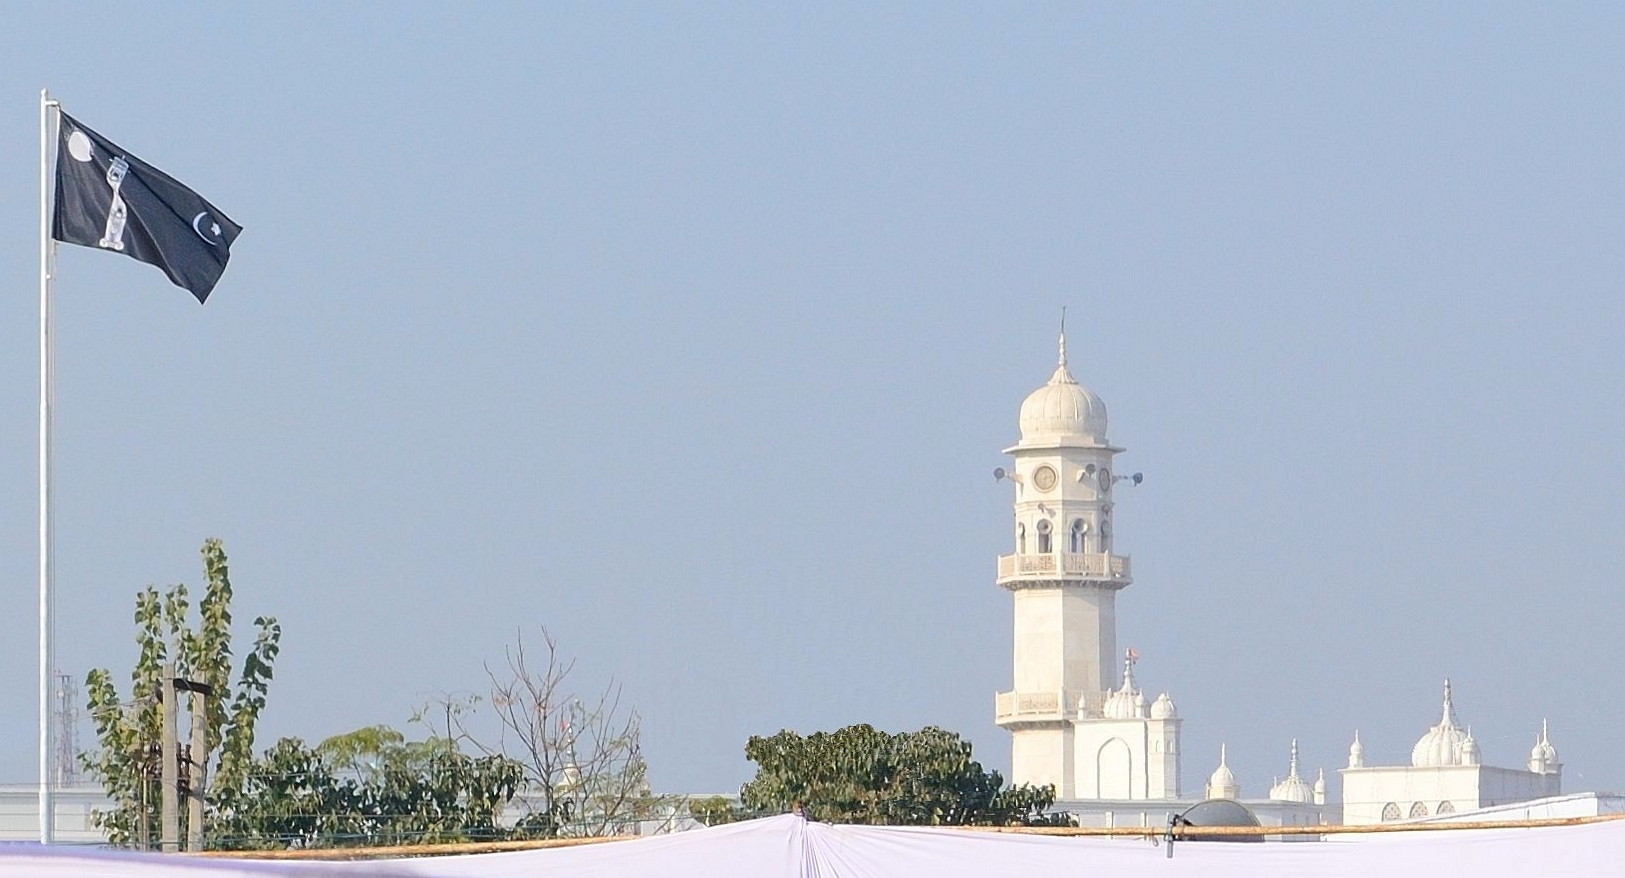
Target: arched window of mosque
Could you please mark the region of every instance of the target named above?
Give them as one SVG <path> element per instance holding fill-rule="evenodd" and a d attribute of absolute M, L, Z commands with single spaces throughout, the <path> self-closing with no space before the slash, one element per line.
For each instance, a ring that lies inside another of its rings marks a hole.
<path fill-rule="evenodd" d="M 1111 551 L 1111 545 L 1112 529 L 1110 519 L 1103 517 L 1100 523 L 1099 533 L 1102 553 Z"/>
<path fill-rule="evenodd" d="M 1440 815 L 1451 814 L 1455 813 L 1455 809 L 1452 803 L 1448 801 L 1441 801 L 1437 807 L 1435 813 Z"/>
<path fill-rule="evenodd" d="M 1046 520 L 1042 520 L 1036 525 L 1038 545 L 1037 548 L 1039 554 L 1049 554 L 1052 550 L 1052 543 L 1051 524 Z"/>
<path fill-rule="evenodd" d="M 1381 820 L 1386 822 L 1400 819 L 1401 813 L 1399 807 L 1396 803 L 1388 803 L 1384 805 L 1381 814 Z"/>
<path fill-rule="evenodd" d="M 1416 802 L 1411 807 L 1409 813 L 1409 817 L 1414 818 L 1428 816 L 1428 808 L 1424 803 Z"/>
<path fill-rule="evenodd" d="M 1026 528 L 1024 524 L 1018 522 L 1017 527 L 1017 554 L 1026 554 Z"/>
<path fill-rule="evenodd" d="M 1071 526 L 1070 547 L 1070 551 L 1075 554 L 1084 552 L 1084 536 L 1087 531 L 1087 524 L 1081 519 L 1076 519 Z"/>

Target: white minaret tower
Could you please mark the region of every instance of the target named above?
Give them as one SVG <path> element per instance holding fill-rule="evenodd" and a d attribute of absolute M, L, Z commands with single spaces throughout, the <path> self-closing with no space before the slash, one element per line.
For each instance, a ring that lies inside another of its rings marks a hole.
<path fill-rule="evenodd" d="M 1063 320 L 1057 368 L 1047 383 L 1030 394 L 1020 406 L 1020 440 L 1004 452 L 1014 457 L 1013 472 L 995 471 L 1015 484 L 1013 553 L 998 558 L 998 585 L 1014 593 L 1014 689 L 996 695 L 996 723 L 1012 731 L 1012 782 L 1054 785 L 1059 799 L 1075 797 L 1074 719 L 1099 716 L 1114 681 L 1118 655 L 1115 622 L 1115 593 L 1131 583 L 1130 558 L 1113 552 L 1112 488 L 1123 476 L 1115 475 L 1114 455 L 1124 450 L 1107 442 L 1107 413 L 1101 398 L 1077 382 L 1068 369 Z"/>

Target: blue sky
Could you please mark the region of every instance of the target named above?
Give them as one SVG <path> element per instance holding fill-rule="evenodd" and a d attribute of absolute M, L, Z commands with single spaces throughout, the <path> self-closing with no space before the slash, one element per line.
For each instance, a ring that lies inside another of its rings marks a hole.
<path fill-rule="evenodd" d="M 1008 767 L 1008 737 L 992 724 L 992 694 L 1010 685 L 1010 597 L 993 584 L 995 555 L 1009 551 L 1009 487 L 992 481 L 1024 395 L 1050 374 L 1059 309 L 1066 305 L 1073 371 L 1106 400 L 1123 467 L 1148 479 L 1118 504 L 1118 547 L 1133 554 L 1137 582 L 1120 597 L 1119 642 L 1139 650 L 1141 684 L 1171 693 L 1186 718 L 1185 788 L 1198 791 L 1225 741 L 1246 795 L 1263 794 L 1298 737 L 1307 769 L 1340 767 L 1356 728 L 1372 762 L 1398 762 L 1433 721 L 1444 676 L 1490 764 L 1520 766 L 1545 717 L 1572 789 L 1625 789 L 1618 728 L 1622 451 L 1625 18 L 1612 4 L 990 4 L 170 5 L 37 4 L 9 9 L 0 50 L 0 217 L 0 375 L 0 576 L 12 597 L 0 631 L 0 782 L 34 779 L 37 91 L 45 86 L 85 123 L 197 189 L 245 227 L 223 281 L 203 308 L 149 266 L 64 247 L 57 286 L 59 664 L 72 673 L 133 662 L 131 596 L 145 583 L 200 582 L 199 544 L 218 535 L 231 555 L 240 619 L 275 613 L 286 631 L 261 741 L 397 723 L 438 694 L 475 691 L 518 633 L 550 628 L 590 689 L 615 678 L 642 715 L 653 781 L 659 790 L 730 791 L 748 778 L 747 736 L 868 722 L 897 731 L 935 723 L 966 734 L 989 766 Z"/>

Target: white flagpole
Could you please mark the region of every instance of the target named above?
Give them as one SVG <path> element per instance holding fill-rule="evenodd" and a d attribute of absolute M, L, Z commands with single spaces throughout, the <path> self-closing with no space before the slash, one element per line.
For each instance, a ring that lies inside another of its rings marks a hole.
<path fill-rule="evenodd" d="M 50 110 L 59 106 L 42 88 L 40 112 L 41 131 L 40 222 L 40 394 L 39 497 L 40 678 L 39 683 L 39 803 L 40 843 L 51 844 L 54 836 L 54 810 L 52 783 L 51 685 L 53 668 L 52 621 L 53 536 L 51 511 L 52 413 L 54 402 L 52 313 L 50 296 L 54 251 L 50 225 L 50 155 L 51 139 Z"/>

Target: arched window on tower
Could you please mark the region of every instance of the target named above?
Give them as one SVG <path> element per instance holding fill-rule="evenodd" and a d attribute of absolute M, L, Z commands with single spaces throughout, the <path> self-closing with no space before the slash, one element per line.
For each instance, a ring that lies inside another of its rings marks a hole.
<path fill-rule="evenodd" d="M 1027 553 L 1027 539 L 1026 528 L 1024 524 L 1018 522 L 1016 531 L 1017 545 L 1017 555 L 1023 555 Z"/>
<path fill-rule="evenodd" d="M 1037 534 L 1037 550 L 1039 554 L 1048 554 L 1053 552 L 1051 527 L 1050 522 L 1046 520 L 1040 520 L 1036 526 Z"/>
<path fill-rule="evenodd" d="M 1112 528 L 1109 517 L 1102 517 L 1100 524 L 1099 532 L 1100 542 L 1100 551 L 1103 553 L 1110 553 L 1111 549 Z"/>
<path fill-rule="evenodd" d="M 1084 538 L 1087 531 L 1087 524 L 1081 519 L 1077 519 L 1072 523 L 1070 535 L 1070 551 L 1075 554 L 1079 554 L 1085 552 L 1084 543 Z"/>

